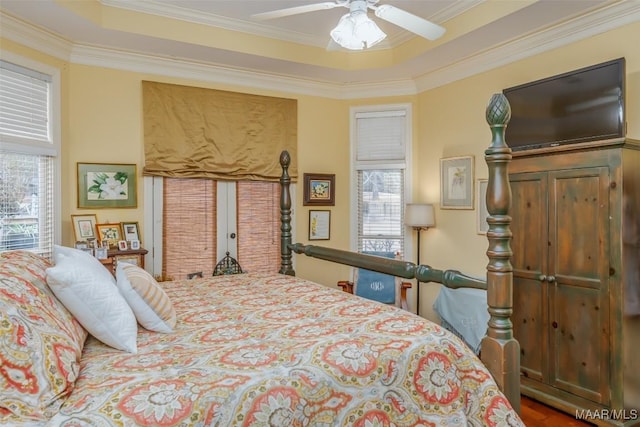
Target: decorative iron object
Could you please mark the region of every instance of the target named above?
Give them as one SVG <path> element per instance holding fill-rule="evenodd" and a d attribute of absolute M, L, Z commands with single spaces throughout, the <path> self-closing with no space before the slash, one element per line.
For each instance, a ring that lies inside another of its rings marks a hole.
<path fill-rule="evenodd" d="M 230 256 L 229 252 L 226 252 L 226 256 L 221 260 L 219 261 L 214 270 L 213 276 L 225 275 L 234 274 L 239 274 L 243 272 L 239 263 L 234 258 Z"/>

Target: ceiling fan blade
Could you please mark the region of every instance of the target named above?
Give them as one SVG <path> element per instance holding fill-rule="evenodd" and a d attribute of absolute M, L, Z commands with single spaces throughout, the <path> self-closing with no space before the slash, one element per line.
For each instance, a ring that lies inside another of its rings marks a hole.
<path fill-rule="evenodd" d="M 260 21 L 284 17 L 299 14 L 335 8 L 335 7 L 346 6 L 349 2 L 339 1 L 335 1 L 331 2 L 325 2 L 306 5 L 282 9 L 250 15 L 252 19 Z"/>
<path fill-rule="evenodd" d="M 420 17 L 403 10 L 387 4 L 373 7 L 376 16 L 423 37 L 430 40 L 434 40 L 442 36 L 446 30 L 442 27 Z"/>

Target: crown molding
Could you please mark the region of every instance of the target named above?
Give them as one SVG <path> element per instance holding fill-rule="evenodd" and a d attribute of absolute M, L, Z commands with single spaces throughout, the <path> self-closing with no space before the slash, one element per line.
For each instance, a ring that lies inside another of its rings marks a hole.
<path fill-rule="evenodd" d="M 548 51 L 597 35 L 640 20 L 640 1 L 624 1 L 580 18 L 568 21 L 542 32 L 536 33 L 463 60 L 451 65 L 428 73 L 417 78 L 416 83 L 418 92 L 429 90 L 459 80 Z"/>
<path fill-rule="evenodd" d="M 51 56 L 55 58 L 68 61 L 73 46 L 72 42 L 56 34 L 2 12 L 0 9 L 0 36 L 8 39 L 25 46 Z"/>
<path fill-rule="evenodd" d="M 274 29 L 259 22 L 249 22 L 245 21 L 203 12 L 196 13 L 192 10 L 178 6 L 148 1 L 139 1 L 133 2 L 126 0 L 99 0 L 102 5 L 174 19 L 245 33 L 285 41 L 295 40 L 300 43 L 320 47 L 326 47 L 328 40 L 328 36 L 321 38 L 312 36 L 294 31 L 279 29 Z"/>
<path fill-rule="evenodd" d="M 218 64 L 192 61 L 96 46 L 76 44 L 55 34 L 13 17 L 0 11 L 1 36 L 59 59 L 73 63 L 157 75 L 174 77 L 296 94 L 339 99 L 359 99 L 379 97 L 412 95 L 444 85 L 571 43 L 635 22 L 640 20 L 640 1 L 625 1 L 615 3 L 608 7 L 581 18 L 568 21 L 549 29 L 467 58 L 454 64 L 422 75 L 415 79 L 355 84 L 341 84 L 286 75 L 273 74 L 224 66 Z"/>
<path fill-rule="evenodd" d="M 337 85 L 298 78 L 290 76 L 271 74 L 212 64 L 124 51 L 117 51 L 113 49 L 82 45 L 76 45 L 73 50 L 70 58 L 72 63 L 169 77 L 184 78 L 207 82 L 232 85 L 299 94 L 332 98 L 341 98 L 341 86 Z"/>

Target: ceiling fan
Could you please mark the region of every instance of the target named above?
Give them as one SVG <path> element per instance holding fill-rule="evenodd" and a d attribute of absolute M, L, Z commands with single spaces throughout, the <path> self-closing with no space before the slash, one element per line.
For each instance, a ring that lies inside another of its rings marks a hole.
<path fill-rule="evenodd" d="M 445 31 L 443 27 L 406 11 L 388 4 L 378 5 L 379 0 L 336 0 L 288 8 L 251 15 L 254 20 L 266 20 L 339 7 L 349 8 L 350 12 L 342 16 L 338 24 L 331 32 L 331 38 L 342 47 L 353 50 L 360 50 L 372 47 L 384 39 L 387 35 L 367 16 L 368 9 L 372 9 L 376 17 L 389 22 L 425 38 L 430 40 L 434 40 L 442 36 Z"/>

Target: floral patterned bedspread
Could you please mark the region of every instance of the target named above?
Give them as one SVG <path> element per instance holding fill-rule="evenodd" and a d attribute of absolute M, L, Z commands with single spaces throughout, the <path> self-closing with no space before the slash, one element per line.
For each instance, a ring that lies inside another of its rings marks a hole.
<path fill-rule="evenodd" d="M 176 332 L 171 334 L 153 333 L 140 328 L 138 336 L 138 354 L 134 355 L 114 350 L 89 337 L 84 349 L 80 374 L 73 392 L 57 415 L 50 420 L 49 426 L 222 426 L 464 426 L 523 425 L 482 364 L 461 340 L 437 325 L 399 309 L 362 299 L 297 278 L 280 275 L 241 274 L 183 281 L 162 283 L 176 309 L 179 319 Z"/>

